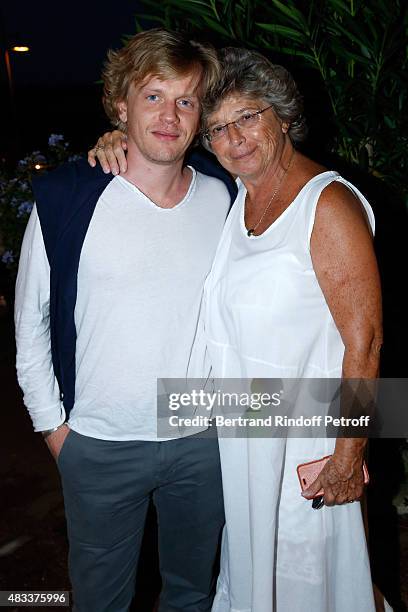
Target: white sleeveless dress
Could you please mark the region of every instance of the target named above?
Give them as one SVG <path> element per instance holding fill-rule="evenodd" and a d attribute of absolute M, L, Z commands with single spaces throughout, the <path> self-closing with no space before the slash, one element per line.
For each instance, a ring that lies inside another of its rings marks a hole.
<path fill-rule="evenodd" d="M 374 612 L 375 608 L 360 502 L 313 510 L 310 502 L 301 497 L 296 465 L 333 453 L 335 439 L 219 438 L 222 469 L 226 518 L 222 549 L 221 569 L 212 612 L 298 612 L 308 610 L 315 612 Z M 203 304 L 203 319 L 208 353 L 215 378 L 341 378 L 344 346 L 314 273 L 309 246 L 318 199 L 323 189 L 335 180 L 347 185 L 362 202 L 374 231 L 374 217 L 368 202 L 358 190 L 334 172 L 327 171 L 311 179 L 281 216 L 259 237 L 247 237 L 244 221 L 245 188 L 240 184 L 239 194 L 225 225 L 211 273 L 206 282 Z"/>

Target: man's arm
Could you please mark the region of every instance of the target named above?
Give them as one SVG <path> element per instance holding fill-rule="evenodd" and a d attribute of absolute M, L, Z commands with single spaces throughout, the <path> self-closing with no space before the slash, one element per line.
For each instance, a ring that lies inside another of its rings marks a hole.
<path fill-rule="evenodd" d="M 22 246 L 16 287 L 15 310 L 15 318 L 17 357 L 16 363 L 18 380 L 24 394 L 24 401 L 34 425 L 34 430 L 38 432 L 55 428 L 65 422 L 65 411 L 60 398 L 59 386 L 54 374 L 51 352 L 49 317 L 50 271 L 36 208 L 34 207 L 27 226 Z M 59 448 L 52 449 L 55 441 L 61 441 L 62 435 L 68 433 L 68 427 L 63 427 L 47 437 L 47 442 L 54 456 L 58 454 Z"/>

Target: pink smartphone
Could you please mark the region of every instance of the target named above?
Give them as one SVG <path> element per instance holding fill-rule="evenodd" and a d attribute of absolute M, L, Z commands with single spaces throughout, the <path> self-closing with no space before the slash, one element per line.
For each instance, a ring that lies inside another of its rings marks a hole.
<path fill-rule="evenodd" d="M 301 464 L 297 466 L 297 473 L 302 491 L 308 488 L 316 479 L 327 462 L 331 457 L 331 455 L 324 457 L 321 459 Z M 364 484 L 368 484 L 369 480 L 369 476 L 367 467 L 364 460 L 363 464 Z M 324 495 L 323 489 L 315 494 L 313 498 Z"/>

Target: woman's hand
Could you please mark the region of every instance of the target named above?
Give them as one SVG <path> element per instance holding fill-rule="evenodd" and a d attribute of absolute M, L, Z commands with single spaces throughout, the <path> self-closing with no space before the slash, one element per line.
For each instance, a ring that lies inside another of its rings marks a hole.
<path fill-rule="evenodd" d="M 99 138 L 95 147 L 88 151 L 88 162 L 92 168 L 96 166 L 96 158 L 98 159 L 105 173 L 111 172 L 115 175 L 126 172 L 127 168 L 127 163 L 125 151 L 127 150 L 127 138 L 126 134 L 118 130 L 111 132 L 106 132 L 103 136 Z"/>
<path fill-rule="evenodd" d="M 363 462 L 364 442 L 360 439 L 353 440 L 349 439 L 345 441 L 348 447 L 347 450 L 336 451 L 320 473 L 318 477 L 302 494 L 306 499 L 312 499 L 322 488 L 324 492 L 324 501 L 325 505 L 330 506 L 348 503 L 358 500 L 362 497 L 364 490 L 364 475 L 362 466 Z"/>

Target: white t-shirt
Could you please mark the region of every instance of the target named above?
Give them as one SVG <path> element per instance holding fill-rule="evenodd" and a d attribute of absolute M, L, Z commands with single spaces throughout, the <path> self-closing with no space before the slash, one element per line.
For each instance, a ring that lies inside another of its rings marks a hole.
<path fill-rule="evenodd" d="M 75 403 L 68 422 L 74 430 L 85 435 L 108 440 L 157 440 L 157 378 L 182 378 L 186 376 L 199 313 L 204 281 L 209 271 L 230 203 L 226 187 L 219 180 L 197 173 L 192 169 L 193 175 L 189 189 L 182 201 L 172 208 L 160 208 L 132 184 L 120 176 L 111 181 L 98 200 L 82 249 L 79 265 L 75 323 L 77 332 Z M 49 341 L 49 268 L 37 213 L 34 207 L 23 243 L 16 292 L 17 369 L 24 398 L 36 431 L 54 427 L 64 419 L 65 414 L 59 398 L 58 385 L 53 374 Z"/>

